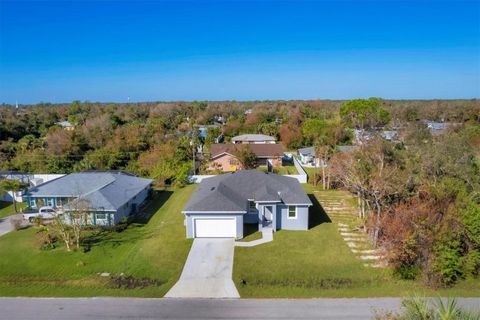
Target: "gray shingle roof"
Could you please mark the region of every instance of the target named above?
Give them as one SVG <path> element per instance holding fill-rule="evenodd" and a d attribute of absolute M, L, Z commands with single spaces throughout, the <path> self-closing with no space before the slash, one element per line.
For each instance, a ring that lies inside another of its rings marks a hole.
<path fill-rule="evenodd" d="M 89 202 L 91 208 L 97 208 L 103 210 L 117 210 L 146 187 L 153 182 L 149 179 L 139 178 L 132 175 L 121 172 L 84 172 L 70 174 L 29 189 L 25 196 L 32 197 L 81 197 Z"/>
<path fill-rule="evenodd" d="M 305 156 L 315 156 L 315 148 L 313 147 L 308 147 L 304 148 L 298 149 L 299 154 L 301 154 Z"/>
<path fill-rule="evenodd" d="M 184 209 L 183 212 L 241 212 L 246 213 L 248 204 L 248 200 L 261 201 L 282 202 L 288 205 L 299 204 L 312 205 L 310 200 L 297 180 L 293 178 L 270 173 L 266 173 L 256 170 L 242 170 L 231 173 L 221 175 L 205 179 L 201 182 Z"/>
<path fill-rule="evenodd" d="M 276 139 L 274 137 L 262 134 L 246 134 L 242 135 L 236 136 L 232 138 L 232 141 L 276 141 Z"/>

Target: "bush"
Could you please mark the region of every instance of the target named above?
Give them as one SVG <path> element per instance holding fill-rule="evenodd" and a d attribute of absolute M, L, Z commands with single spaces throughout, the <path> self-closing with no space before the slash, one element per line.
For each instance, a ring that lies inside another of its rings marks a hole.
<path fill-rule="evenodd" d="M 395 273 L 403 279 L 408 280 L 415 280 L 420 273 L 420 267 L 419 267 L 415 265 L 400 265 L 395 268 Z"/>
<path fill-rule="evenodd" d="M 42 250 L 50 250 L 55 248 L 55 243 L 57 240 L 56 236 L 48 231 L 48 229 L 43 228 L 37 232 L 35 236 L 35 240 L 37 247 Z"/>
<path fill-rule="evenodd" d="M 462 260 L 460 255 L 461 245 L 460 241 L 451 239 L 448 241 L 439 243 L 435 248 L 435 258 L 433 266 L 433 269 L 438 276 L 441 283 L 448 286 L 453 285 L 463 275 L 462 264 Z"/>
<path fill-rule="evenodd" d="M 113 226 L 114 231 L 118 232 L 122 232 L 127 229 L 127 228 L 130 223 L 129 218 L 127 217 L 123 217 L 119 222 L 119 223 Z"/>
<path fill-rule="evenodd" d="M 10 221 L 11 224 L 13 228 L 17 231 L 23 228 L 23 220 L 20 218 L 12 218 Z"/>
<path fill-rule="evenodd" d="M 32 224 L 33 222 L 34 226 L 38 227 L 42 225 L 44 221 L 42 216 L 38 215 L 36 216 L 32 219 Z"/>

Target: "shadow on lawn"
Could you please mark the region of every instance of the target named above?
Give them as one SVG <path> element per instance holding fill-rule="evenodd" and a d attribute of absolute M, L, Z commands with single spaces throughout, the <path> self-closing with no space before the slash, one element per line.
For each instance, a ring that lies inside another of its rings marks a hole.
<path fill-rule="evenodd" d="M 330 218 L 319 202 L 317 198 L 312 194 L 308 194 L 308 196 L 313 204 L 313 205 L 309 210 L 309 228 L 313 228 L 323 223 L 330 223 L 332 222 Z"/>
<path fill-rule="evenodd" d="M 105 245 L 118 246 L 124 243 L 137 241 L 143 238 L 147 238 L 153 235 L 148 229 L 144 228 L 157 211 L 163 206 L 173 193 L 172 191 L 154 191 L 147 204 L 139 212 L 128 226 L 120 224 L 107 228 L 96 228 L 89 232 L 82 241 L 82 246 L 84 247 L 84 251 L 89 251 L 92 247 Z"/>
<path fill-rule="evenodd" d="M 244 224 L 244 232 L 243 237 L 246 237 L 254 233 L 259 231 L 257 222 L 254 224 Z"/>
<path fill-rule="evenodd" d="M 143 224 L 147 224 L 156 212 L 163 206 L 173 193 L 173 191 L 161 190 L 163 191 L 153 191 L 151 196 L 146 205 L 140 211 L 133 220 L 134 223 Z"/>

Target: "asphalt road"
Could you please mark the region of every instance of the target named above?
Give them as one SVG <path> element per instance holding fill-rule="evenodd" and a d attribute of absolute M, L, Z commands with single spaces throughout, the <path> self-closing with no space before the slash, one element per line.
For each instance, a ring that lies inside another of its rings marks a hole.
<path fill-rule="evenodd" d="M 6 217 L 0 218 L 0 236 L 1 236 L 13 230 L 13 228 L 10 222 L 10 220 L 12 216 L 8 216 Z"/>
<path fill-rule="evenodd" d="M 398 310 L 400 303 L 400 299 L 394 298 L 348 299 L 305 299 L 299 300 L 277 299 L 256 300 L 252 299 L 177 299 L 173 298 L 155 299 L 117 298 L 0 298 L 0 319 L 11 320 L 22 319 L 20 320 L 65 319 L 73 320 L 80 319 L 371 319 L 375 310 Z M 480 299 L 459 299 L 459 304 L 471 310 L 480 311 Z"/>

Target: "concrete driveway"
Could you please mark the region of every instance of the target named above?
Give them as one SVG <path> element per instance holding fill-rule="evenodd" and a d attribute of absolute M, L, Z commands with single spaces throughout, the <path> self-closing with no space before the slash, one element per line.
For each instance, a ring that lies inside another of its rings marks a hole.
<path fill-rule="evenodd" d="M 234 239 L 218 238 L 197 238 L 194 241 L 183 270 L 179 280 L 169 292 L 164 296 L 171 298 L 238 298 L 240 297 L 232 279 L 234 248 Z"/>

